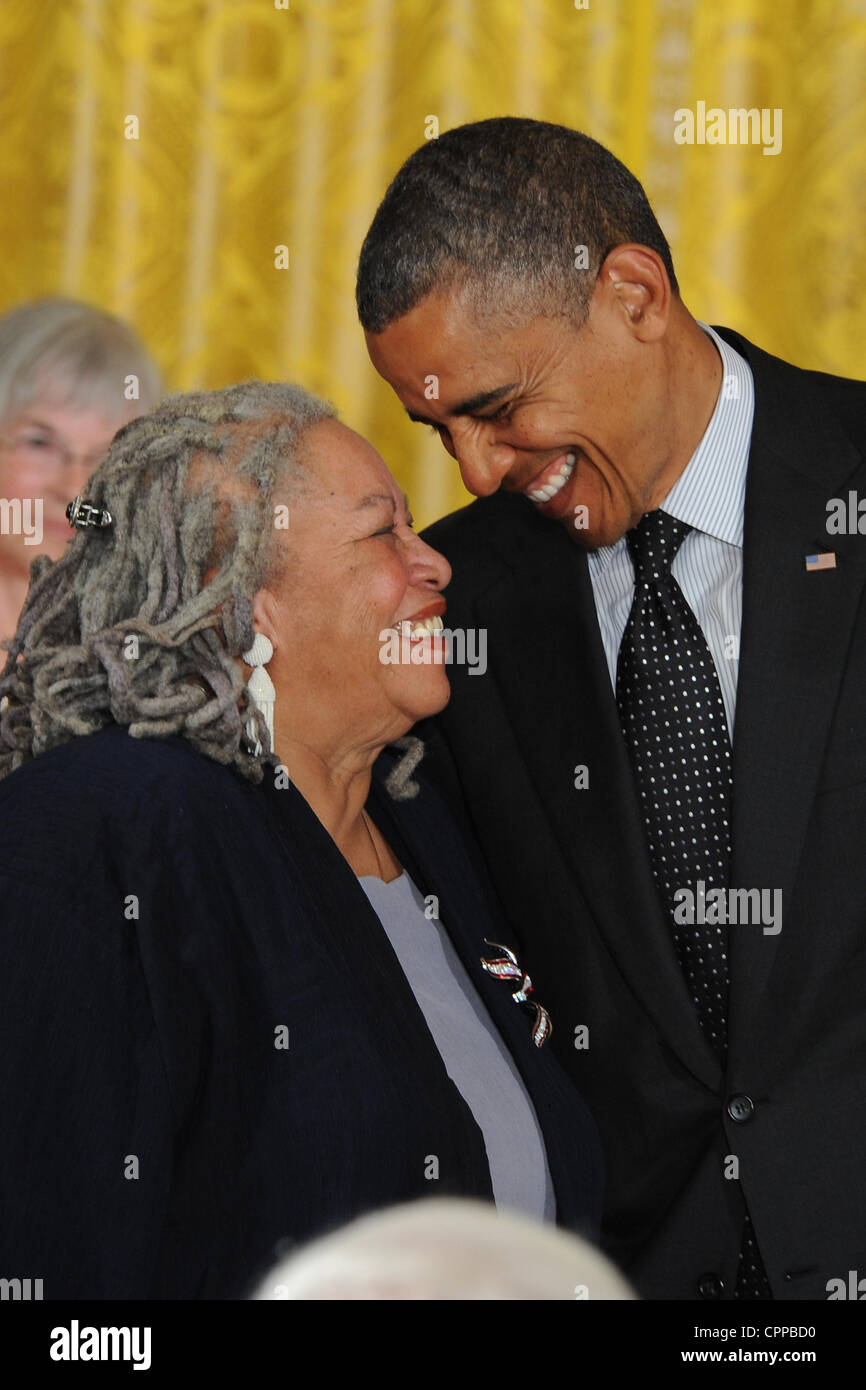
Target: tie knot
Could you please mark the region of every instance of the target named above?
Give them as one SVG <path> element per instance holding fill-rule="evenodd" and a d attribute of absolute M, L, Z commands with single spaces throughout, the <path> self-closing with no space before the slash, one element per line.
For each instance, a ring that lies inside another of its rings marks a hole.
<path fill-rule="evenodd" d="M 668 576 L 674 558 L 685 537 L 692 528 L 658 508 L 645 514 L 637 526 L 626 534 L 627 545 L 633 564 L 636 582 L 656 582 Z"/>

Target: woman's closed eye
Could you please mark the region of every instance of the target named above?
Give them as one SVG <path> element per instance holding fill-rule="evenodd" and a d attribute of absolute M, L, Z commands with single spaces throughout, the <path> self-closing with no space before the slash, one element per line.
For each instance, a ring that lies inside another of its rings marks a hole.
<path fill-rule="evenodd" d="M 38 450 L 55 448 L 56 446 L 54 439 L 43 434 L 35 433 L 26 433 L 19 436 L 14 442 L 19 447 Z"/>
<path fill-rule="evenodd" d="M 371 538 L 396 534 L 397 529 L 400 523 L 396 521 L 371 533 Z M 414 521 L 410 515 L 404 524 L 411 530 L 414 528 Z"/>

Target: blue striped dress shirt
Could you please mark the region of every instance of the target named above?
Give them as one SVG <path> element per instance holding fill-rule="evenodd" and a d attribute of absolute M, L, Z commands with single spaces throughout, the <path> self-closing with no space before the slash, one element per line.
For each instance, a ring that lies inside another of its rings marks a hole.
<path fill-rule="evenodd" d="M 689 463 L 660 505 L 664 511 L 692 527 L 674 558 L 672 571 L 705 636 L 718 673 L 731 741 L 733 737 L 742 613 L 743 527 L 746 478 L 754 412 L 754 382 L 749 364 L 708 325 L 700 324 L 719 350 L 723 366 L 723 380 L 712 418 Z M 589 568 L 602 639 L 614 690 L 619 649 L 633 601 L 635 576 L 624 536 L 615 544 L 589 552 Z"/>

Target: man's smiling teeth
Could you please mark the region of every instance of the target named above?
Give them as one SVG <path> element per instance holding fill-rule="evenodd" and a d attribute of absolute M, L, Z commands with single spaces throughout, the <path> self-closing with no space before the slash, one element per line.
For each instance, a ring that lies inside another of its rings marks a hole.
<path fill-rule="evenodd" d="M 574 470 L 576 455 L 569 452 L 564 462 L 544 487 L 528 492 L 527 496 L 534 502 L 547 502 L 558 493 L 571 476 Z"/>
<path fill-rule="evenodd" d="M 410 637 L 424 637 L 428 635 L 433 635 L 444 630 L 444 624 L 441 616 L 433 616 L 412 623 L 410 630 Z"/>

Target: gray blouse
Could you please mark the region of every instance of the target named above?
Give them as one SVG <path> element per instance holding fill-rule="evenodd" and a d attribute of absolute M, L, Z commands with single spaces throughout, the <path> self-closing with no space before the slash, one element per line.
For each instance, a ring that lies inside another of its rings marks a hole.
<path fill-rule="evenodd" d="M 531 1101 L 510 1054 L 440 922 L 425 917 L 425 900 L 406 871 L 389 884 L 372 875 L 358 878 L 391 943 L 414 994 L 449 1075 L 470 1108 L 484 1138 L 496 1205 L 518 1209 L 540 1220 L 555 1220 L 555 1201 L 541 1130 Z"/>

